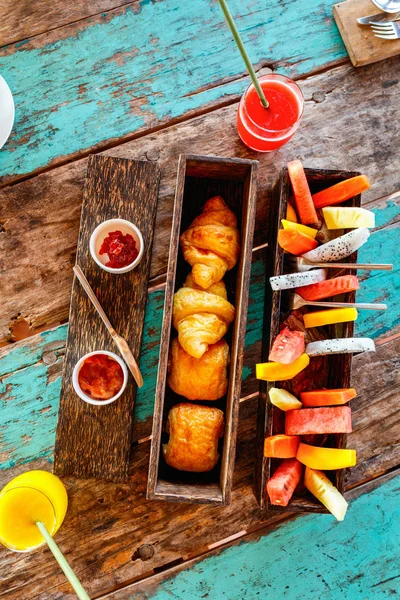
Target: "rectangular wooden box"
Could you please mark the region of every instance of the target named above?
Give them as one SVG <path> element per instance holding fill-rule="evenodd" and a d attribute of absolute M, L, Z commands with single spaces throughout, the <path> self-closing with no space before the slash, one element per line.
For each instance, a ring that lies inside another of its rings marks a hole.
<path fill-rule="evenodd" d="M 160 349 L 160 355 L 156 393 L 147 492 L 147 498 L 190 502 L 226 504 L 230 503 L 234 465 L 244 345 L 256 204 L 258 161 L 190 155 L 181 155 L 179 161 L 174 208 Z M 179 240 L 181 234 L 201 211 L 206 201 L 216 195 L 221 195 L 237 217 L 241 240 L 241 252 L 237 265 L 223 277 L 228 291 L 228 298 L 236 307 L 236 314 L 227 336 L 231 354 L 228 392 L 221 400 L 207 404 L 222 409 L 225 414 L 225 431 L 220 451 L 221 457 L 217 467 L 208 473 L 201 474 L 181 472 L 171 468 L 166 464 L 162 455 L 162 443 L 167 441 L 164 427 L 170 408 L 178 402 L 182 401 L 182 397 L 174 394 L 167 384 L 167 362 L 170 344 L 173 300 L 174 293 L 181 287 L 190 269 L 181 252 Z"/>
<path fill-rule="evenodd" d="M 281 219 L 286 217 L 287 204 L 292 191 L 287 168 L 283 168 L 274 188 L 271 209 L 271 217 L 269 233 L 263 339 L 262 361 L 267 362 L 272 343 L 279 332 L 282 313 L 288 313 L 287 299 L 289 290 L 283 292 L 271 290 L 269 277 L 284 274 L 284 252 L 277 242 L 278 231 L 281 226 Z M 299 495 L 294 495 L 286 508 L 270 504 L 266 489 L 267 482 L 281 461 L 264 457 L 264 441 L 266 437 L 279 433 L 284 433 L 283 412 L 270 403 L 268 392 L 274 383 L 260 382 L 260 389 L 257 428 L 257 448 L 254 486 L 255 496 L 261 508 L 275 511 L 312 512 L 323 513 L 328 512 L 322 504 L 304 488 Z M 326 385 L 331 388 L 350 388 L 350 379 L 352 354 L 342 354 L 327 357 L 327 369 L 328 375 Z M 305 170 L 312 194 L 344 180 L 360 174 L 359 172 L 312 169 Z M 343 337 L 353 337 L 354 322 L 327 327 L 328 338 Z M 326 472 L 341 493 L 344 487 L 344 470 Z M 346 448 L 346 434 L 331 435 L 327 445 L 339 448 Z M 339 301 L 355 302 L 355 291 L 335 298 Z M 345 206 L 361 206 L 361 194 L 341 205 Z M 355 253 L 342 262 L 356 262 L 358 253 Z M 280 382 L 279 387 L 284 387 L 290 391 L 290 382 Z M 355 270 L 346 270 L 346 274 L 356 274 Z"/>

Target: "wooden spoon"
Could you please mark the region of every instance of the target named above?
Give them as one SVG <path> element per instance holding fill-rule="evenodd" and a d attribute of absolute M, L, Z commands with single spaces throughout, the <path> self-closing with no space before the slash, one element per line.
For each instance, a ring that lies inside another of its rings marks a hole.
<path fill-rule="evenodd" d="M 73 268 L 74 273 L 80 282 L 83 288 L 102 319 L 132 374 L 139 388 L 143 386 L 143 378 L 139 368 L 126 340 L 115 331 L 110 322 L 85 276 L 79 265 L 75 265 Z"/>

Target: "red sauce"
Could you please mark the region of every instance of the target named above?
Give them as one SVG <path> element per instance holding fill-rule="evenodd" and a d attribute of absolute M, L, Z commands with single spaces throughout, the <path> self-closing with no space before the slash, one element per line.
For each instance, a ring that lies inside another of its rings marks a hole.
<path fill-rule="evenodd" d="M 117 230 L 116 231 L 110 232 L 106 238 L 104 239 L 99 252 L 99 255 L 108 254 L 109 260 L 106 264 L 107 267 L 116 268 L 121 268 L 130 265 L 137 257 L 139 253 L 133 236 L 128 233 L 124 235 L 121 231 Z"/>
<path fill-rule="evenodd" d="M 78 375 L 78 379 L 79 385 L 83 392 L 92 398 L 98 400 L 108 400 L 118 393 L 122 387 L 124 378 L 122 369 L 118 362 L 107 355 L 103 354 L 97 354 L 87 358 L 80 369 Z"/>

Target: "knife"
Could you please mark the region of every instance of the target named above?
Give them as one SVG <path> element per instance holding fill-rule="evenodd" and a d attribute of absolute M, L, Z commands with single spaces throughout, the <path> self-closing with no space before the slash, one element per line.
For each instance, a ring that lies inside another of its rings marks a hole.
<path fill-rule="evenodd" d="M 361 25 L 367 25 L 374 21 L 374 22 L 395 21 L 400 20 L 400 12 L 394 14 L 390 14 L 381 12 L 377 14 L 369 16 L 357 18 L 357 22 Z"/>

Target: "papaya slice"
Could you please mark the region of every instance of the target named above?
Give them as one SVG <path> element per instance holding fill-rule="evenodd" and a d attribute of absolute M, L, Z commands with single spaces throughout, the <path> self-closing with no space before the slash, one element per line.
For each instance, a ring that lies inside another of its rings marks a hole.
<path fill-rule="evenodd" d="M 278 242 L 281 247 L 288 252 L 296 256 L 303 254 L 318 247 L 318 242 L 314 239 L 295 229 L 280 229 L 278 233 Z"/>
<path fill-rule="evenodd" d="M 310 190 L 302 164 L 300 160 L 295 160 L 288 163 L 288 172 L 293 191 L 297 214 L 302 224 L 306 225 L 311 224 L 318 224 L 319 220 L 314 205 Z"/>
<path fill-rule="evenodd" d="M 363 192 L 369 188 L 370 184 L 367 176 L 363 175 L 360 175 L 338 183 L 313 195 L 312 198 L 315 208 L 322 208 L 328 206 L 339 204 Z"/>

